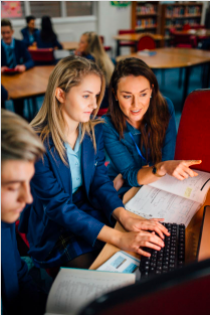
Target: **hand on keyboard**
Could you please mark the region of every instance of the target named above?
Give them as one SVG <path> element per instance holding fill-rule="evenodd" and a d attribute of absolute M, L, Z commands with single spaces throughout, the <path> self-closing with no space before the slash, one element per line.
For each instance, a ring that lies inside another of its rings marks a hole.
<path fill-rule="evenodd" d="M 165 246 L 159 251 L 152 249 L 147 249 L 149 248 L 143 249 L 152 255 L 149 257 L 142 257 L 141 259 L 139 268 L 141 273 L 141 277 L 145 277 L 151 275 L 166 273 L 166 272 L 171 271 L 184 265 L 185 257 L 185 226 L 182 224 L 179 225 L 175 224 L 163 223 L 170 233 L 170 236 L 165 236 Z"/>

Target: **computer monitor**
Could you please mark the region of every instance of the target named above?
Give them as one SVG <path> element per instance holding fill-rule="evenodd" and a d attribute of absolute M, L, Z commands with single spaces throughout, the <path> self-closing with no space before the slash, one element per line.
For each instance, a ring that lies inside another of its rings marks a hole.
<path fill-rule="evenodd" d="M 197 260 L 199 261 L 210 258 L 210 206 L 206 206 L 204 209 L 203 218 L 200 232 L 200 236 L 198 245 L 197 254 Z"/>

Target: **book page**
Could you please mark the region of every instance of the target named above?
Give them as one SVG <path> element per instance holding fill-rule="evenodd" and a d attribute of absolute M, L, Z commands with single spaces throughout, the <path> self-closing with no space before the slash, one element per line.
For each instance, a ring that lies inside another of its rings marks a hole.
<path fill-rule="evenodd" d="M 47 303 L 47 313 L 58 314 L 76 314 L 80 309 L 93 300 L 99 297 L 103 294 L 124 286 L 132 284 L 135 282 L 135 274 L 123 274 L 110 272 L 89 270 L 78 269 L 68 268 L 62 268 L 56 278 L 50 291 Z"/>
<path fill-rule="evenodd" d="M 210 188 L 210 173 L 204 172 L 197 170 L 194 171 L 199 174 L 198 176 L 194 177 L 190 177 L 182 181 L 179 180 L 167 174 L 163 177 L 156 181 L 156 182 L 149 184 L 149 186 L 155 187 L 161 190 L 163 190 L 177 195 L 185 198 L 199 202 L 201 204 L 203 204 L 205 197 L 207 193 Z"/>
<path fill-rule="evenodd" d="M 141 188 L 138 192 L 129 202 L 125 204 L 125 208 L 130 211 L 148 219 L 155 218 L 164 218 L 166 222 L 172 223 L 183 224 L 188 225 L 191 219 L 200 207 L 200 203 L 187 199 L 181 197 L 153 187 L 146 185 Z"/>

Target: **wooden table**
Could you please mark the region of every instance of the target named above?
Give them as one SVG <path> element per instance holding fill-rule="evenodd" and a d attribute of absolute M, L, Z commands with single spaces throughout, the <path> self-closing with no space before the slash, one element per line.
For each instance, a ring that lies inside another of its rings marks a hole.
<path fill-rule="evenodd" d="M 183 31 L 176 31 L 176 34 L 185 35 L 185 34 L 190 35 L 191 35 L 195 36 L 199 38 L 200 36 L 200 38 L 205 37 L 210 37 L 210 30 L 208 29 L 202 29 L 198 30 L 190 29 L 191 30 Z"/>
<path fill-rule="evenodd" d="M 152 56 L 143 56 L 140 52 L 127 55 L 120 56 L 115 60 L 119 61 L 126 58 L 133 57 L 138 58 L 144 61 L 150 68 L 155 69 L 183 68 L 185 68 L 185 75 L 183 95 L 183 106 L 187 95 L 189 82 L 190 71 L 192 67 L 198 65 L 205 64 L 206 76 L 203 80 L 203 87 L 208 87 L 208 84 L 210 76 L 210 52 L 202 50 L 196 49 L 174 48 L 159 48 L 155 50 L 156 54 Z"/>
<path fill-rule="evenodd" d="M 210 203 L 210 189 L 209 191 L 203 206 L 200 209 L 194 216 L 186 229 L 186 235 L 185 242 L 186 246 L 185 255 L 185 259 L 186 263 L 188 263 L 196 260 L 197 249 L 199 240 L 200 231 L 202 223 L 203 214 L 204 208 L 205 205 L 209 205 Z M 121 249 L 109 244 L 106 244 L 96 259 L 91 266 L 90 269 L 96 269 L 100 266 L 111 257 L 118 251 Z M 140 188 L 134 187 L 133 187 L 126 193 L 123 199 L 123 203 L 127 202 L 137 193 Z M 117 223 L 115 228 L 119 230 L 123 230 L 122 226 L 118 223 Z M 133 255 L 133 256 L 138 258 L 141 257 L 137 254 L 129 252 L 129 254 Z M 132 215 L 136 216 L 136 215 L 132 213 Z"/>
<path fill-rule="evenodd" d="M 22 73 L 12 75 L 4 74 L 1 75 L 1 82 L 2 84 L 8 92 L 11 99 L 22 99 L 31 98 L 33 102 L 33 113 L 30 114 L 30 118 L 33 118 L 36 108 L 35 97 L 45 94 L 47 87 L 49 77 L 51 73 L 55 66 L 36 66 Z M 30 113 L 30 109 L 29 112 Z"/>
<path fill-rule="evenodd" d="M 78 47 L 79 43 L 77 42 L 61 42 L 62 45 L 64 50 L 76 50 Z"/>
<path fill-rule="evenodd" d="M 150 35 L 155 41 L 162 41 L 170 39 L 170 37 L 168 36 L 164 36 L 159 34 L 145 33 L 142 34 L 136 33 L 132 34 L 126 34 L 118 35 L 113 37 L 117 42 L 117 49 L 116 56 L 119 56 L 120 54 L 120 45 L 119 45 L 121 41 L 133 41 L 137 45 L 138 42 L 140 38 L 146 35 Z M 137 52 L 137 49 L 136 50 Z"/>

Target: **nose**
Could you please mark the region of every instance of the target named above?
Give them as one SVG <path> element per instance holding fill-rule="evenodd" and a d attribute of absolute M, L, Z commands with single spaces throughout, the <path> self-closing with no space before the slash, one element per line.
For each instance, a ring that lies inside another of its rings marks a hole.
<path fill-rule="evenodd" d="M 97 97 L 93 97 L 92 105 L 93 109 L 96 109 L 98 105 L 97 102 Z"/>
<path fill-rule="evenodd" d="M 135 107 L 133 108 L 138 107 L 138 97 L 137 96 L 133 96 L 132 101 L 132 106 Z"/>
<path fill-rule="evenodd" d="M 22 201 L 28 204 L 32 203 L 33 202 L 33 198 L 31 194 L 30 184 L 28 183 L 24 183 L 23 186 L 21 197 Z"/>

